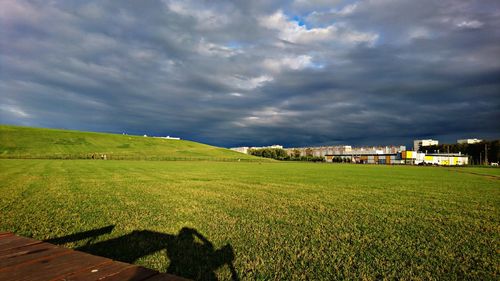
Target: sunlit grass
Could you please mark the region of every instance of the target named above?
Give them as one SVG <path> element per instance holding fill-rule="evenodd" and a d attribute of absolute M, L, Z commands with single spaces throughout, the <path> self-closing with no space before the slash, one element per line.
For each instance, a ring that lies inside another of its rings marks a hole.
<path fill-rule="evenodd" d="M 67 160 L 0 160 L 0 229 L 39 239 L 54 238 L 115 224 L 113 232 L 99 237 L 96 242 L 126 235 L 136 230 L 148 230 L 174 235 L 183 227 L 191 227 L 200 232 L 218 248 L 230 243 L 236 254 L 234 264 L 241 279 L 276 279 L 280 280 L 303 279 L 317 280 L 346 279 L 496 279 L 499 272 L 500 188 L 498 179 L 482 175 L 483 169 L 393 166 L 296 163 L 253 163 Z M 165 270 L 169 262 L 166 252 L 160 251 L 139 259 L 137 263 L 154 269 Z M 216 272 L 221 279 L 229 279 L 229 268 L 223 267 Z M 65 244 L 74 248 L 83 246 L 84 241 Z M 496 174 L 490 170 L 483 174 Z"/>

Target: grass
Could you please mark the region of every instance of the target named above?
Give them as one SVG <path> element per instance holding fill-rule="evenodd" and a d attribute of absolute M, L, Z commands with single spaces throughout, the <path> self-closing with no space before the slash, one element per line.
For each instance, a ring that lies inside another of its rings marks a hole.
<path fill-rule="evenodd" d="M 63 240 L 65 246 L 81 249 L 164 271 L 171 266 L 172 248 L 158 250 L 162 240 L 171 241 L 184 226 L 194 229 L 212 242 L 216 250 L 229 244 L 235 254 L 234 265 L 241 279 L 275 280 L 392 279 L 497 280 L 500 267 L 500 184 L 492 169 L 332 164 L 292 163 L 195 162 L 56 160 L 0 160 L 0 229 L 39 239 L 49 239 L 114 225 L 113 231 L 96 237 L 93 241 L 83 240 L 77 241 Z M 222 266 L 214 272 L 222 281 L 230 278 L 229 266 Z M 193 269 L 199 267 L 203 260 L 189 259 Z M 142 257 L 133 256 L 137 245 L 144 251 Z M 192 255 L 201 249 L 196 248 L 179 253 Z M 197 278 L 187 272 L 185 276 Z"/>
<path fill-rule="evenodd" d="M 98 158 L 105 154 L 108 159 L 149 160 L 207 160 L 230 161 L 267 161 L 265 160 L 226 149 L 185 140 L 172 140 L 148 137 L 124 135 L 49 129 L 0 125 L 0 158 L 57 159 L 88 159 L 94 157 Z"/>

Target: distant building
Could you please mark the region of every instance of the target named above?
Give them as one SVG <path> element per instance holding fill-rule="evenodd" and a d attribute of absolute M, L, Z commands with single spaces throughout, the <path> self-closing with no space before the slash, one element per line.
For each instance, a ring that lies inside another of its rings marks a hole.
<path fill-rule="evenodd" d="M 325 155 L 325 162 L 340 162 L 335 159 L 342 159 L 341 163 L 342 162 L 348 162 L 360 164 L 385 164 L 389 165 L 396 164 L 406 164 L 401 158 L 401 153 L 368 153 L 364 154 L 341 154 Z"/>
<path fill-rule="evenodd" d="M 373 153 L 359 154 L 345 153 L 341 154 L 325 155 L 325 162 L 347 162 L 363 164 L 381 164 L 392 165 L 396 164 L 417 165 L 438 165 L 445 166 L 468 165 L 468 156 L 460 153 L 440 153 L 426 154 L 422 152 L 410 151 L 402 151 L 395 153 Z M 343 161 L 337 161 L 341 159 Z"/>
<path fill-rule="evenodd" d="M 372 146 L 354 147 L 347 145 L 342 146 L 330 146 L 312 147 L 290 148 L 285 149 L 288 155 L 293 156 L 297 153 L 301 156 L 312 156 L 316 157 L 335 156 L 359 155 L 382 154 L 393 154 L 407 149 L 405 146 Z"/>
<path fill-rule="evenodd" d="M 281 145 L 275 145 L 277 144 L 269 146 L 261 147 L 255 147 L 254 149 L 269 148 L 279 149 L 283 149 L 283 146 Z"/>
<path fill-rule="evenodd" d="M 249 149 L 277 148 L 285 150 L 289 156 L 306 156 L 323 157 L 326 162 L 343 162 L 365 164 L 414 165 L 440 165 L 445 166 L 468 165 L 468 156 L 461 153 L 426 153 L 417 151 L 422 147 L 440 144 L 437 140 L 428 139 L 424 140 L 414 140 L 415 151 L 406 150 L 406 146 L 400 145 L 378 146 L 368 146 L 354 147 L 347 145 L 308 147 L 288 148 L 284 148 L 280 145 L 276 145 L 261 147 L 235 147 L 230 149 L 238 152 L 248 154 Z"/>
<path fill-rule="evenodd" d="M 248 152 L 249 147 L 233 147 L 235 148 L 230 148 L 230 150 L 231 150 L 242 153 L 247 154 Z"/>
<path fill-rule="evenodd" d="M 248 151 L 251 149 L 264 149 L 268 148 L 277 149 L 283 149 L 283 146 L 281 145 L 270 145 L 272 146 L 254 147 L 234 147 L 229 149 L 235 151 L 242 153 L 248 154 Z"/>
<path fill-rule="evenodd" d="M 165 136 L 163 137 L 156 137 L 159 138 L 173 140 L 180 140 L 180 138 L 178 137 Z"/>
<path fill-rule="evenodd" d="M 482 142 L 484 140 L 474 138 L 472 139 L 461 139 L 457 140 L 457 143 L 460 144 L 473 144 Z"/>
<path fill-rule="evenodd" d="M 158 138 L 172 140 L 179 140 L 182 138 L 176 137 L 166 136 L 162 136 L 156 137 L 158 136 L 152 136 L 152 138 Z M 148 137 L 148 135 L 146 134 L 144 134 L 143 137 Z M 124 135 L 126 134 L 124 133 L 123 133 Z"/>
<path fill-rule="evenodd" d="M 438 140 L 426 139 L 422 139 L 424 140 L 414 140 L 414 148 L 413 146 L 414 151 L 419 151 L 421 147 L 437 145 L 439 144 Z"/>
<path fill-rule="evenodd" d="M 410 151 L 404 151 L 400 154 L 404 164 L 419 165 L 442 165 L 447 166 L 464 165 L 468 165 L 468 156 L 460 153 L 435 153 L 427 154 L 422 152 Z"/>

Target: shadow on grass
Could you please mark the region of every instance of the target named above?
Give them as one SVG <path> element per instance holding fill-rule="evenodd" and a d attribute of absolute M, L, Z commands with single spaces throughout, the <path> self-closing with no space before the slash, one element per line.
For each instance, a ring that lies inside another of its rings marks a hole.
<path fill-rule="evenodd" d="M 111 233 L 113 230 L 115 226 L 114 225 L 110 225 L 105 227 L 88 231 L 73 234 L 61 237 L 46 240 L 44 241 L 49 243 L 56 244 L 63 244 L 85 240 L 87 240 L 85 244 L 91 244 L 97 237 L 102 235 Z"/>
<path fill-rule="evenodd" d="M 92 242 L 100 235 L 111 233 L 115 226 L 111 225 L 103 228 L 83 232 L 48 240 L 46 242 L 57 244 L 87 240 L 85 245 L 78 248 L 76 250 L 129 263 L 133 263 L 140 258 L 165 249 L 170 263 L 165 272 L 194 280 L 217 280 L 215 271 L 224 265 L 228 265 L 232 276 L 232 280 L 239 280 L 238 276 L 233 264 L 235 257 L 232 246 L 228 244 L 219 249 L 215 249 L 212 243 L 195 229 L 185 227 L 181 229 L 177 235 L 167 234 L 148 230 L 134 231 L 125 235 L 107 240 L 98 242 Z"/>

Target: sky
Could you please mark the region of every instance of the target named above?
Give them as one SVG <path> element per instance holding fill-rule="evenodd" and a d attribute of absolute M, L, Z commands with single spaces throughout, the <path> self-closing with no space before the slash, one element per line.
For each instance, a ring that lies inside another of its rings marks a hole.
<path fill-rule="evenodd" d="M 418 0 L 306 0 L 284 1 L 255 0 L 219 1 L 150 0 L 142 1 L 44 1 L 4 0 L 0 2 L 0 123 L 5 124 L 157 136 L 168 135 L 225 147 L 281 144 L 287 147 L 323 145 L 368 145 L 411 144 L 413 139 L 432 138 L 451 144 L 461 138 L 500 139 L 500 1 L 496 0 Z"/>

